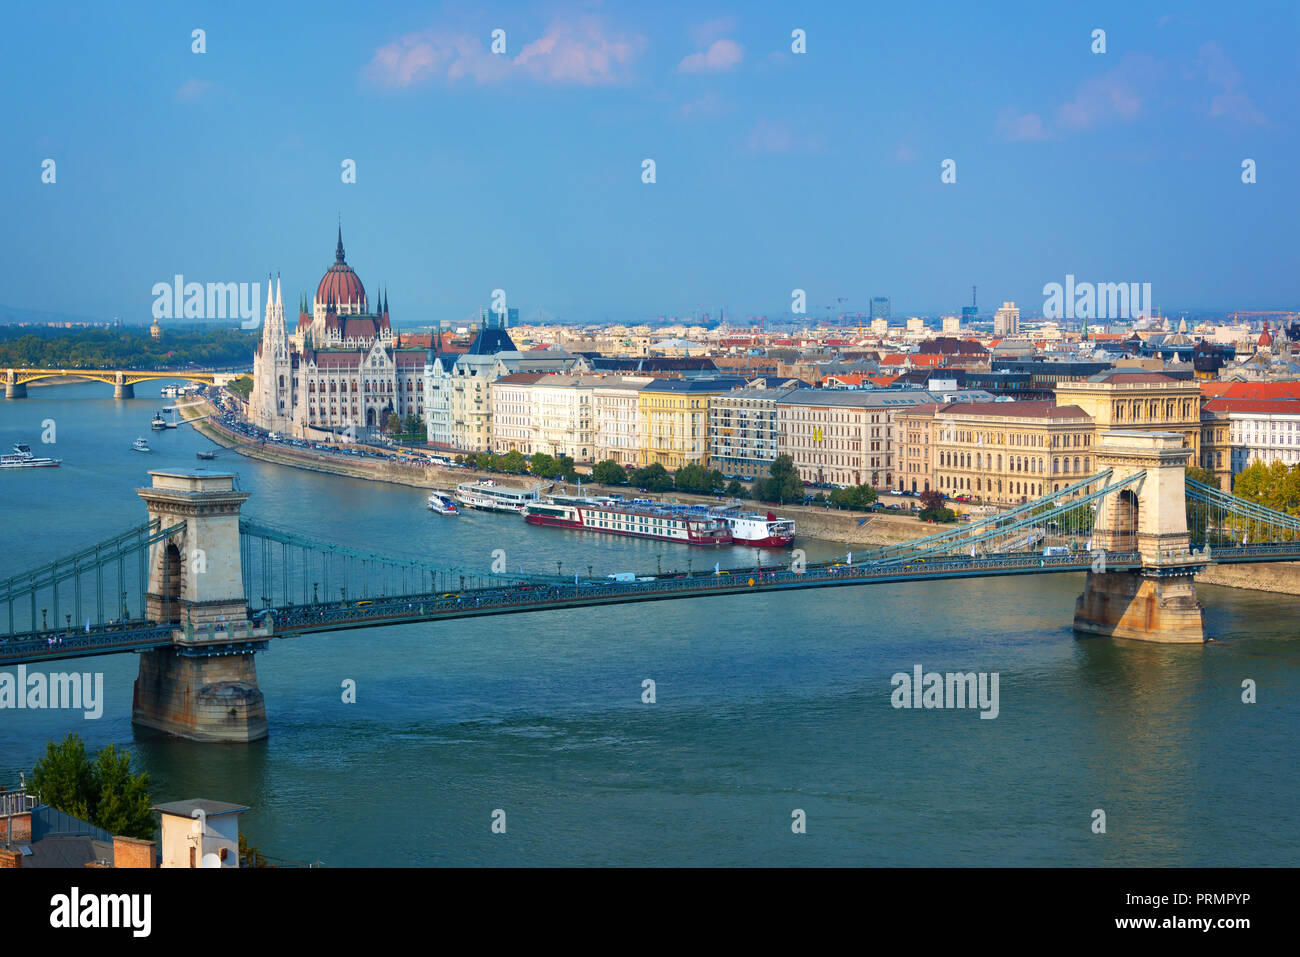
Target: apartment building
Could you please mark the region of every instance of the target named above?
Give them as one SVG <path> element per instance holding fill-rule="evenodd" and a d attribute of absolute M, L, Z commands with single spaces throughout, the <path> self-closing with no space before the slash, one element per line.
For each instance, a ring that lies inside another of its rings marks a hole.
<path fill-rule="evenodd" d="M 791 389 L 749 387 L 716 396 L 711 402 L 709 412 L 709 454 L 711 466 L 718 469 L 728 478 L 750 479 L 767 476 L 779 452 L 778 401 L 795 391 Z"/>
<path fill-rule="evenodd" d="M 641 443 L 639 465 L 646 466 L 657 463 L 671 472 L 691 462 L 708 465 L 709 445 L 709 408 L 711 399 L 745 385 L 745 379 L 733 377 L 654 379 L 638 391 L 639 439 Z"/>
<path fill-rule="evenodd" d="M 606 376 L 592 388 L 592 407 L 595 431 L 595 461 L 612 460 L 626 469 L 639 467 L 641 451 L 639 400 L 640 389 L 655 380 L 649 376 Z"/>

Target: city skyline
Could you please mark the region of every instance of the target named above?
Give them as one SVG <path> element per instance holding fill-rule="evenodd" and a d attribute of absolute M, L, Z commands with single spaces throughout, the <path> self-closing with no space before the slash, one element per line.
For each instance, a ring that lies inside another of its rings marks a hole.
<path fill-rule="evenodd" d="M 375 21 L 344 5 L 327 4 L 308 22 L 267 9 L 262 30 L 250 31 L 226 11 L 127 17 L 88 8 L 79 24 L 55 24 L 46 10 L 19 10 L 11 36 L 61 34 L 65 47 L 53 73 L 37 47 L 12 50 L 0 69 L 17 96 L 3 166 L 8 205 L 21 227 L 4 237 L 6 307 L 148 322 L 152 287 L 178 273 L 202 282 L 257 282 L 279 272 L 289 298 L 311 290 L 329 258 L 340 216 L 349 259 L 368 287 L 391 289 L 395 325 L 459 320 L 489 303 L 498 288 L 525 319 L 539 309 L 569 322 L 636 322 L 697 312 L 789 318 L 793 290 L 806 290 L 806 319 L 871 310 L 872 297 L 889 297 L 893 316 L 957 314 L 977 284 L 983 316 L 1011 300 L 1029 317 L 1042 310 L 1042 287 L 1071 275 L 1096 282 L 1150 282 L 1157 311 L 1293 308 L 1298 260 L 1285 212 L 1297 208 L 1290 107 L 1296 88 L 1297 11 L 1284 4 L 1259 4 L 1247 21 L 1200 3 L 1162 16 L 1105 4 L 1075 18 L 1017 5 L 1014 29 L 951 6 L 918 25 L 900 11 L 795 13 L 780 6 L 640 9 L 627 5 L 556 4 L 539 13 L 447 3 L 435 10 L 400 4 Z M 792 31 L 804 30 L 807 53 L 792 52 Z M 643 183 L 643 159 L 655 160 L 655 183 Z M 955 162 L 956 183 L 941 182 L 944 160 Z M 1242 182 L 1244 160 L 1255 161 L 1257 182 Z M 1105 29 L 1106 52 L 1094 53 L 1093 30 Z M 41 182 L 46 159 L 54 160 L 54 183 Z M 506 52 L 490 52 L 499 28 Z M 357 182 L 342 182 L 350 159 Z"/>

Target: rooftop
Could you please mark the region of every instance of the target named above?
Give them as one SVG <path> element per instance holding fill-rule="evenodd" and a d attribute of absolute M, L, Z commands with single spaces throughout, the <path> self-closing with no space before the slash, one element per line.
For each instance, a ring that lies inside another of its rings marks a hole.
<path fill-rule="evenodd" d="M 211 817 L 234 813 L 241 813 L 250 809 L 246 806 L 204 799 L 189 799 L 181 801 L 167 803 L 153 806 L 152 810 L 158 811 L 163 814 L 191 818 L 195 810 L 201 810 L 207 817 Z"/>

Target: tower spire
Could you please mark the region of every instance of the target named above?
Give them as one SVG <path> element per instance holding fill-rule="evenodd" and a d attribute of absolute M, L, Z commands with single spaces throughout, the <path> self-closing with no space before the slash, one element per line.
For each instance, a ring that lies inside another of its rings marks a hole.
<path fill-rule="evenodd" d="M 336 263 L 340 264 L 344 263 L 344 249 L 341 234 L 341 217 L 338 229 L 338 239 L 336 249 Z"/>

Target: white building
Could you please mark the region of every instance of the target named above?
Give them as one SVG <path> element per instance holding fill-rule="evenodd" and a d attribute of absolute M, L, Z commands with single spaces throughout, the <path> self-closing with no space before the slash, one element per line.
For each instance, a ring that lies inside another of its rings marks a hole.
<path fill-rule="evenodd" d="M 1229 440 L 1231 471 L 1234 476 L 1254 462 L 1281 462 L 1289 466 L 1300 463 L 1300 403 L 1286 400 L 1215 400 L 1207 404 L 1207 411 L 1226 410 L 1229 421 Z"/>
<path fill-rule="evenodd" d="M 1002 307 L 997 310 L 994 316 L 994 325 L 993 334 L 998 337 L 1013 336 L 1019 334 L 1019 322 L 1020 312 L 1013 302 L 1008 301 L 1003 303 Z"/>

